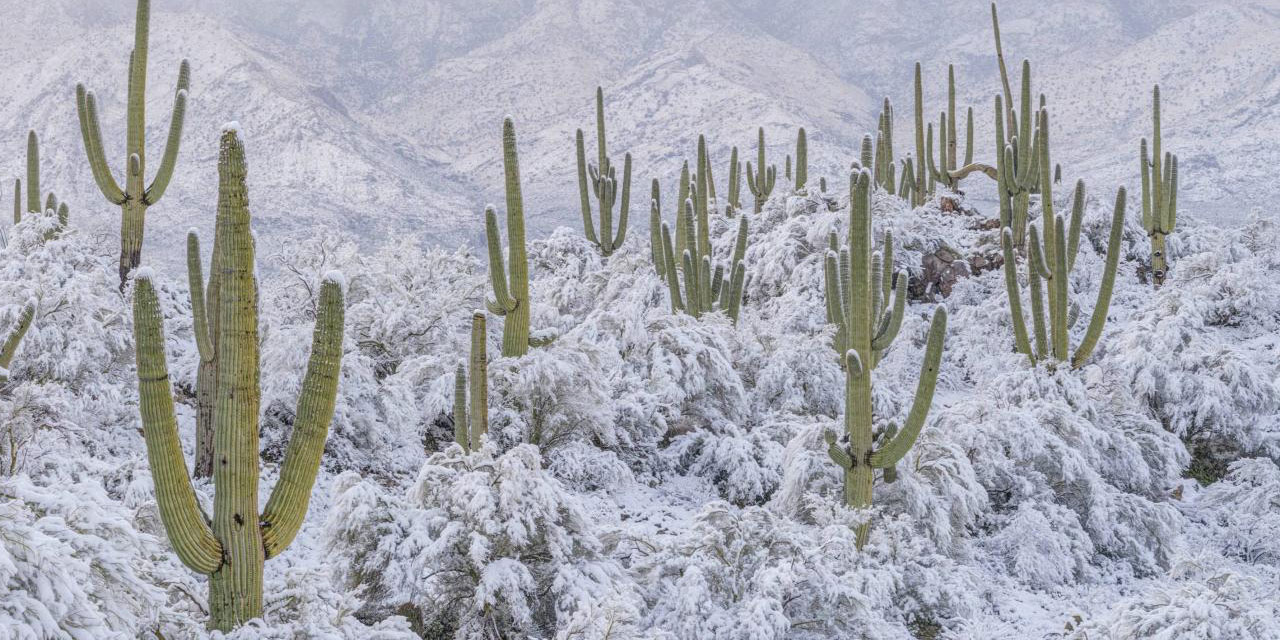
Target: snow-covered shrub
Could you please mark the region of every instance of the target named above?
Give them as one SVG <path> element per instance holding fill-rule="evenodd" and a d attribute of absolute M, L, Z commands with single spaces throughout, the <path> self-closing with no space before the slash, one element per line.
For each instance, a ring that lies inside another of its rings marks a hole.
<path fill-rule="evenodd" d="M 493 445 L 467 456 L 455 445 L 431 457 L 407 498 L 391 498 L 367 481 L 347 481 L 336 502 L 329 525 L 330 548 L 348 586 L 365 588 L 374 609 L 408 612 L 420 631 L 460 638 L 489 638 L 494 632 L 551 637 L 599 637 L 606 628 L 620 638 L 639 616 L 639 598 L 620 564 L 606 556 L 579 501 L 542 467 L 540 450 L 531 445 L 519 445 L 496 457 Z"/>
<path fill-rule="evenodd" d="M 1250 564 L 1265 564 L 1280 570 L 1280 490 L 1280 468 L 1275 461 L 1264 458 L 1249 458 L 1233 462 L 1226 476 L 1202 490 L 1185 509 L 1192 518 L 1204 527 L 1201 537 L 1210 540 L 1220 553 Z"/>

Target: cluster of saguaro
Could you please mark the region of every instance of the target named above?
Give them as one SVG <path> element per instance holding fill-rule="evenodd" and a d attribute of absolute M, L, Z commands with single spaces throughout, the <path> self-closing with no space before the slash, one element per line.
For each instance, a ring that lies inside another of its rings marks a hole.
<path fill-rule="evenodd" d="M 197 501 L 180 445 L 166 360 L 161 311 L 149 268 L 137 271 L 134 306 L 140 412 L 157 501 L 165 529 L 179 559 L 193 570 L 209 576 L 211 628 L 227 631 L 263 614 L 263 561 L 281 553 L 293 541 L 304 519 L 334 408 L 342 355 L 344 316 L 342 275 L 327 274 L 321 287 L 311 356 L 303 382 L 292 435 L 277 482 L 262 512 L 258 508 L 260 387 L 258 303 L 254 250 L 245 182 L 244 149 L 234 129 L 222 133 L 219 163 L 219 199 L 214 252 L 216 299 L 214 314 L 218 353 L 214 392 L 215 451 L 213 519 L 210 524 Z"/>
<path fill-rule="evenodd" d="M 895 191 L 896 176 L 895 171 L 895 161 L 893 153 L 893 109 L 890 100 L 886 96 L 878 121 L 874 152 L 874 185 L 892 195 Z"/>
<path fill-rule="evenodd" d="M 487 345 L 486 317 L 483 311 L 476 311 L 472 316 L 470 354 L 468 363 L 469 373 L 460 362 L 455 373 L 454 420 L 454 431 L 455 441 L 467 452 L 479 449 L 488 429 Z"/>
<path fill-rule="evenodd" d="M 1085 335 L 1073 354 L 1069 352 L 1069 332 L 1079 314 L 1079 307 L 1069 301 L 1069 279 L 1078 251 L 1086 188 L 1081 180 L 1076 186 L 1070 222 L 1054 212 L 1049 159 L 1049 118 L 1046 108 L 1038 113 L 1037 130 L 1042 213 L 1042 230 L 1030 224 L 1027 275 L 1034 335 L 1033 346 L 1022 310 L 1022 298 L 1017 272 L 1014 230 L 1006 223 L 1001 231 L 1005 278 L 1017 351 L 1028 356 L 1033 364 L 1050 358 L 1059 362 L 1070 360 L 1072 367 L 1079 367 L 1085 362 L 1097 344 L 1106 321 L 1118 264 L 1125 205 L 1125 188 L 1118 189 L 1111 226 L 1105 268 L 1097 300 Z"/>
<path fill-rule="evenodd" d="M 1152 106 L 1153 120 L 1152 152 L 1148 156 L 1148 142 L 1146 138 L 1141 139 L 1140 150 L 1143 224 L 1151 243 L 1151 272 L 1154 285 L 1158 287 L 1164 283 L 1168 270 L 1165 237 L 1174 231 L 1176 220 L 1176 201 L 1178 181 L 1178 157 L 1168 152 L 1161 153 L 1160 90 L 1157 84 L 1153 90 Z"/>
<path fill-rule="evenodd" d="M 619 196 L 619 186 L 615 168 L 607 153 L 602 88 L 597 87 L 596 98 L 597 141 L 598 151 L 597 163 L 591 164 L 586 161 L 583 130 L 578 129 L 576 135 L 577 168 L 584 228 L 587 239 L 598 247 L 606 258 L 619 248 L 624 242 L 628 224 L 631 176 L 631 155 L 625 154 L 617 230 L 615 236 L 613 210 Z M 595 196 L 599 213 L 600 234 L 597 236 L 592 214 L 591 195 Z"/>
<path fill-rule="evenodd" d="M 121 188 L 107 164 L 104 152 L 95 95 L 81 84 L 76 89 L 77 105 L 83 142 L 94 180 L 108 201 L 122 208 L 119 277 L 123 289 L 130 273 L 140 265 L 145 215 L 148 208 L 160 200 L 169 185 L 174 172 L 184 120 L 189 85 L 190 69 L 187 60 L 181 61 L 166 148 L 158 171 L 148 187 L 145 182 L 146 157 L 145 130 L 146 83 L 149 38 L 150 0 L 138 0 L 135 29 L 135 39 L 129 62 L 125 185 Z"/>
<path fill-rule="evenodd" d="M 26 172 L 27 178 L 27 191 L 25 200 L 22 194 L 22 179 L 16 178 L 14 182 L 14 224 L 19 224 L 26 213 L 55 212 L 58 220 L 58 229 L 65 229 L 69 223 L 69 206 L 64 202 L 60 202 L 55 193 L 50 192 L 43 199 L 43 208 L 41 190 L 39 140 L 35 130 L 28 131 Z M 49 233 L 49 237 L 55 234 L 56 230 Z"/>
<path fill-rule="evenodd" d="M 530 344 L 530 305 L 528 261 L 525 240 L 525 228 L 515 131 L 512 118 L 506 117 L 503 124 L 503 153 L 508 235 L 508 257 L 504 265 L 496 212 L 492 206 L 486 208 L 485 219 L 491 285 L 494 297 L 485 301 L 489 312 L 504 318 L 502 353 L 503 357 L 518 357 L 527 354 Z"/>
<path fill-rule="evenodd" d="M 7 382 L 9 375 L 9 368 L 20 344 L 33 322 L 37 308 L 37 302 L 34 298 L 28 300 L 23 307 L 14 323 L 0 345 L 0 383 Z"/>
<path fill-rule="evenodd" d="M 888 317 L 878 312 L 876 300 L 883 295 L 884 281 L 872 248 L 870 195 L 871 173 L 863 169 L 851 176 L 849 246 L 836 258 L 833 251 L 827 257 L 827 306 L 829 318 L 841 328 L 846 385 L 845 427 L 848 443 L 842 443 L 831 431 L 825 434 L 830 457 L 844 471 L 844 496 L 848 506 L 858 508 L 871 505 L 874 468 L 885 469 L 886 480 L 892 480 L 894 467 L 913 446 L 931 407 L 945 337 L 947 317 L 945 309 L 940 307 L 934 313 L 928 337 L 924 361 L 911 409 L 901 430 L 891 425 L 884 431 L 878 447 L 874 435 L 871 373 L 877 359 L 877 352 L 887 346 L 897 330 L 893 315 L 900 323 L 905 292 L 905 274 L 900 274 L 895 309 Z M 857 543 L 860 549 L 868 537 L 869 524 L 864 524 L 857 530 Z M 891 272 L 891 264 L 881 261 L 880 269 Z"/>
<path fill-rule="evenodd" d="M 774 187 L 776 179 L 776 165 L 765 165 L 765 138 L 762 126 L 758 130 L 757 153 L 757 161 L 754 167 L 749 160 L 746 164 L 747 180 L 749 189 L 755 198 L 755 212 L 760 213 L 763 209 L 764 204 L 768 199 Z"/>
<path fill-rule="evenodd" d="M 807 182 L 808 176 L 807 136 L 805 128 L 801 127 L 797 133 L 796 152 L 796 164 L 794 182 L 794 188 L 797 193 L 803 193 Z"/>
<path fill-rule="evenodd" d="M 713 265 L 713 253 L 709 238 L 709 221 L 704 208 L 700 211 L 695 203 L 696 198 L 690 198 L 677 216 L 677 225 L 685 231 L 673 246 L 670 228 L 666 223 L 661 223 L 661 265 L 654 265 L 668 284 L 673 312 L 684 312 L 695 317 L 718 310 L 723 312 L 736 324 L 741 307 L 745 282 L 745 267 L 743 261 L 746 249 L 748 224 L 746 216 L 740 216 L 738 233 L 727 274 L 723 265 Z"/>
<path fill-rule="evenodd" d="M 966 175 L 957 171 L 972 164 L 974 135 L 972 106 L 967 109 L 964 163 L 958 163 L 957 147 L 958 143 L 954 65 L 948 65 L 948 109 L 940 114 L 938 133 L 939 147 L 938 162 L 934 162 L 933 144 L 934 138 L 931 123 L 926 133 L 926 155 L 931 183 L 941 184 L 950 189 L 955 189 L 960 181 Z"/>

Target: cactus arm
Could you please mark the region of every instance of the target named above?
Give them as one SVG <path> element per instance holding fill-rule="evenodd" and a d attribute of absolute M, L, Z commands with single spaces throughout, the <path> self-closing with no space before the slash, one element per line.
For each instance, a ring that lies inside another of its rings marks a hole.
<path fill-rule="evenodd" d="M 826 255 L 824 268 L 828 322 L 842 328 L 844 324 L 844 304 L 839 281 L 836 252 L 829 250 Z"/>
<path fill-rule="evenodd" d="M 1105 269 L 1096 304 L 1086 333 L 1072 360 L 1072 367 L 1079 368 L 1087 360 L 1096 346 L 1106 321 L 1118 265 L 1123 228 L 1126 200 L 1126 190 L 1122 186 L 1117 193 L 1108 245 Z"/>
<path fill-rule="evenodd" d="M 999 180 L 998 175 L 997 168 L 987 164 L 970 162 L 959 168 L 948 173 L 949 177 L 954 180 L 959 180 L 967 177 L 976 172 L 981 173 L 993 180 Z"/>
<path fill-rule="evenodd" d="M 106 199 L 113 204 L 120 205 L 125 201 L 125 195 L 112 175 L 104 155 L 96 107 L 96 100 L 91 92 L 86 91 L 84 85 L 80 83 L 77 87 L 77 109 L 80 125 L 83 145 L 95 182 Z"/>
<path fill-rule="evenodd" d="M 650 230 L 651 258 L 654 264 L 655 271 L 659 278 L 665 278 L 666 270 L 665 258 L 662 250 L 661 227 L 660 196 L 657 178 L 654 178 L 651 193 Z"/>
<path fill-rule="evenodd" d="M 499 233 L 497 226 L 496 212 L 491 205 L 485 210 L 486 224 L 486 234 L 490 268 L 490 277 L 494 298 L 486 301 L 489 310 L 496 315 L 504 316 L 514 310 L 517 303 L 509 293 L 506 272 Z"/>
<path fill-rule="evenodd" d="M 205 363 L 211 362 L 214 356 L 211 336 L 208 324 L 208 316 L 205 301 L 204 281 L 200 259 L 200 243 L 198 234 L 194 228 L 188 231 L 187 246 L 187 257 L 188 279 L 191 306 L 193 318 L 193 328 L 201 361 Z"/>
<path fill-rule="evenodd" d="M 0 369 L 6 372 L 5 377 L 20 344 L 32 324 L 36 310 L 36 303 L 34 299 L 27 302 L 20 313 L 16 323 L 6 336 L 0 349 Z"/>
<path fill-rule="evenodd" d="M 669 226 L 663 222 L 661 230 L 666 278 L 669 289 L 673 313 L 683 310 L 685 306 L 681 296 L 679 281 L 679 275 L 677 271 Z"/>
<path fill-rule="evenodd" d="M 617 234 L 613 242 L 613 247 L 615 250 L 623 244 L 625 240 L 628 225 L 630 198 L 630 191 L 632 164 L 632 159 L 630 153 L 624 155 L 624 167 L 620 209 L 619 213 Z"/>
<path fill-rule="evenodd" d="M 881 351 L 885 349 L 891 344 L 898 334 L 904 317 L 907 294 L 906 288 L 907 278 L 905 273 L 899 273 L 897 283 L 897 287 L 894 293 L 893 309 L 885 314 L 886 322 L 882 322 L 882 326 L 872 341 L 872 350 Z"/>
<path fill-rule="evenodd" d="M 455 376 L 453 416 L 454 430 L 454 439 L 465 451 L 470 452 L 469 433 L 466 396 L 467 392 L 467 382 L 465 370 L 461 363 L 456 366 Z"/>
<path fill-rule="evenodd" d="M 595 232 L 590 201 L 587 172 L 585 159 L 584 136 L 582 129 L 578 129 L 576 135 L 576 150 L 580 200 L 585 234 L 588 241 L 594 244 L 600 243 Z"/>
<path fill-rule="evenodd" d="M 1173 233 L 1176 223 L 1176 208 L 1178 181 L 1178 158 L 1175 154 L 1171 159 L 1170 179 L 1169 184 L 1164 215 L 1162 221 L 1163 231 L 1167 233 Z"/>
<path fill-rule="evenodd" d="M 1015 340 L 1015 350 L 1028 356 L 1034 365 L 1035 357 L 1031 349 L 1026 323 L 1023 313 L 1021 301 L 1021 294 L 1017 279 L 1016 266 L 1016 257 L 1014 253 L 1012 231 L 1006 226 L 1001 232 L 1001 240 L 1004 263 L 1003 268 Z"/>
<path fill-rule="evenodd" d="M 1014 132 L 1013 100 L 1001 41 L 996 3 L 992 2 L 991 7 L 992 23 L 997 57 L 1005 100 L 1008 105 L 1007 118 L 1010 125 L 1010 133 Z M 997 108 L 997 117 L 1001 117 L 1001 110 Z"/>
<path fill-rule="evenodd" d="M 1038 276 L 1047 280 L 1053 278 L 1053 273 L 1049 267 L 1049 263 L 1046 259 L 1040 241 L 1038 227 L 1034 224 L 1030 226 L 1030 249 L 1028 259 L 1029 268 L 1033 269 Z"/>
<path fill-rule="evenodd" d="M 134 305 L 140 413 L 161 519 L 175 552 L 183 563 L 197 573 L 212 574 L 223 565 L 223 552 L 196 500 L 180 445 L 166 360 L 161 313 L 148 269 L 137 274 Z"/>
<path fill-rule="evenodd" d="M 968 106 L 966 121 L 966 141 L 964 167 L 973 164 L 974 139 L 974 127 L 973 108 Z"/>
<path fill-rule="evenodd" d="M 947 313 L 944 307 L 939 307 L 933 316 L 927 342 L 925 357 L 919 378 L 917 391 L 907 418 L 902 428 L 883 446 L 871 454 L 869 461 L 872 467 L 887 468 L 896 465 L 906 454 L 914 444 L 921 430 L 932 405 L 945 338 L 947 322 Z"/>
<path fill-rule="evenodd" d="M 853 467 L 853 461 L 849 453 L 839 446 L 835 434 L 829 431 L 824 431 L 824 439 L 828 446 L 828 455 L 835 464 L 843 469 L 848 470 Z"/>
<path fill-rule="evenodd" d="M 1073 204 L 1068 235 L 1068 243 L 1066 249 L 1068 258 L 1067 265 L 1067 272 L 1073 270 L 1078 251 L 1084 213 L 1085 201 L 1085 184 L 1082 179 L 1078 179 L 1073 196 Z"/>
<path fill-rule="evenodd" d="M 151 205 L 159 201 L 163 196 L 169 185 L 175 170 L 184 123 L 189 91 L 190 66 L 188 60 L 183 60 L 180 65 L 179 78 L 171 118 L 170 126 L 165 149 L 159 169 L 150 187 L 146 189 L 143 199 L 146 204 Z"/>
<path fill-rule="evenodd" d="M 728 302 L 727 313 L 731 320 L 736 324 L 739 317 L 744 295 L 745 271 L 745 266 L 740 262 L 734 266 L 733 273 L 730 284 L 730 296 Z"/>
<path fill-rule="evenodd" d="M 684 275 L 685 293 L 685 304 L 683 308 L 696 318 L 701 316 L 701 306 L 700 297 L 697 290 L 698 286 L 699 276 L 694 264 L 690 250 L 685 250 L 682 255 L 682 270 Z"/>
<path fill-rule="evenodd" d="M 1068 276 L 1065 238 L 1066 234 L 1066 223 L 1062 216 L 1055 216 L 1055 222 L 1053 265 L 1054 276 L 1050 281 L 1052 301 L 1051 312 L 1054 357 L 1061 361 L 1066 361 L 1069 356 L 1069 338 L 1067 320 L 1069 307 L 1068 298 Z"/>
<path fill-rule="evenodd" d="M 344 286 L 341 274 L 331 273 L 322 285 L 310 360 L 303 382 L 293 431 L 280 472 L 280 477 L 269 498 L 261 518 L 262 536 L 267 558 L 275 557 L 291 543 L 300 529 L 306 513 L 335 407 L 343 350 L 344 316 Z"/>
<path fill-rule="evenodd" d="M 487 341 L 486 318 L 483 312 L 478 311 L 473 315 L 472 324 L 470 362 L 470 451 L 478 450 L 482 445 L 488 430 Z"/>

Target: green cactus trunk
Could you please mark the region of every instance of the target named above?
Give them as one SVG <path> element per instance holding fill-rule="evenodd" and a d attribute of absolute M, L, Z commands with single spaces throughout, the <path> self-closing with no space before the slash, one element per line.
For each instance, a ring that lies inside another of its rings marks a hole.
<path fill-rule="evenodd" d="M 140 264 L 145 217 L 148 208 L 160 200 L 170 183 L 176 163 L 185 114 L 190 74 L 188 61 L 183 60 L 180 66 L 176 92 L 166 147 L 160 167 L 150 185 L 146 185 L 145 119 L 147 63 L 149 46 L 150 0 L 138 0 L 135 27 L 135 38 L 129 66 L 125 179 L 125 188 L 121 189 L 107 164 L 104 152 L 95 96 L 81 84 L 77 86 L 77 106 L 83 143 L 95 181 L 107 200 L 122 209 L 119 275 L 122 290 L 131 272 Z"/>
<path fill-rule="evenodd" d="M 807 137 L 805 129 L 801 127 L 798 132 L 797 136 L 796 153 L 795 186 L 795 190 L 800 193 L 804 192 L 807 181 L 808 158 L 807 157 Z"/>
<path fill-rule="evenodd" d="M 613 209 L 619 193 L 619 185 L 615 170 L 607 153 L 602 88 L 597 87 L 596 98 L 598 165 L 589 165 L 585 159 L 584 134 L 580 128 L 576 134 L 577 167 L 580 190 L 580 200 L 585 234 L 589 242 L 594 243 L 605 257 L 612 255 L 625 242 L 629 213 L 631 170 L 631 155 L 626 153 L 621 188 L 621 199 L 616 236 L 613 230 Z M 593 193 L 596 197 L 600 220 L 600 235 L 597 236 L 592 219 L 592 207 L 589 193 Z"/>
<path fill-rule="evenodd" d="M 503 127 L 504 169 L 507 213 L 509 274 L 503 260 L 495 211 L 491 207 L 486 210 L 486 231 L 490 270 L 490 278 L 494 298 L 487 301 L 489 311 L 504 318 L 502 353 L 503 357 L 519 357 L 527 354 L 530 344 L 530 308 L 528 266 L 525 239 L 524 217 L 514 124 L 510 118 L 505 118 Z"/>
<path fill-rule="evenodd" d="M 481 312 L 476 312 L 472 319 L 471 346 L 469 363 L 470 371 L 470 395 L 469 444 L 469 450 L 474 451 L 481 447 L 488 431 L 487 345 L 486 316 Z"/>
<path fill-rule="evenodd" d="M 262 571 L 265 560 L 281 553 L 293 541 L 304 519 L 334 410 L 343 345 L 343 293 L 340 275 L 327 275 L 321 287 L 312 350 L 297 408 L 293 431 L 277 482 L 263 511 L 258 511 L 260 374 L 256 271 L 246 187 L 243 148 L 235 131 L 223 132 L 219 164 L 220 183 L 215 257 L 216 307 L 211 313 L 218 346 L 214 400 L 214 512 L 211 525 L 197 505 L 179 441 L 165 354 L 162 318 L 150 271 L 139 270 L 134 305 L 140 404 L 145 439 L 162 520 L 177 555 L 190 569 L 210 576 L 210 628 L 227 632 L 262 614 Z M 194 289 L 201 289 L 199 274 L 190 274 Z M 202 350 L 211 346 L 200 335 L 196 334 Z"/>
<path fill-rule="evenodd" d="M 1177 156 L 1161 151 L 1160 89 L 1157 84 L 1153 90 L 1152 106 L 1153 124 L 1152 153 L 1148 158 L 1146 138 L 1141 141 L 1140 148 L 1143 224 L 1151 242 L 1151 273 L 1153 286 L 1158 287 L 1164 283 L 1168 273 L 1168 264 L 1166 246 L 1166 236 L 1174 231 L 1176 223 L 1176 197 L 1178 186 Z"/>

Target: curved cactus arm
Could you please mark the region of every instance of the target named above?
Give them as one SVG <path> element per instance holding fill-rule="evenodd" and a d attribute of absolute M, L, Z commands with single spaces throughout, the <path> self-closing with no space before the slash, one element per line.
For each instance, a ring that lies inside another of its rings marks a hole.
<path fill-rule="evenodd" d="M 343 351 L 345 281 L 339 272 L 328 273 L 322 285 L 310 359 L 302 385 L 293 431 L 280 472 L 280 478 L 272 492 L 261 517 L 262 538 L 267 558 L 278 556 L 294 539 L 304 520 L 335 408 Z"/>
<path fill-rule="evenodd" d="M 135 335 L 139 389 L 139 404 L 144 436 L 162 522 L 176 554 L 185 565 L 201 574 L 212 574 L 223 565 L 223 550 L 196 500 L 180 444 L 166 359 L 162 320 L 150 269 L 138 270 L 134 297 Z"/>
<path fill-rule="evenodd" d="M 105 158 L 103 148 L 95 96 L 91 91 L 87 91 L 82 83 L 77 88 L 77 108 L 81 129 L 83 144 L 94 180 L 106 199 L 113 204 L 119 205 L 125 202 L 126 196 L 114 178 Z"/>
<path fill-rule="evenodd" d="M 1085 184 L 1082 179 L 1078 179 L 1073 195 L 1073 203 L 1066 249 L 1068 258 L 1067 263 L 1067 271 L 1069 272 L 1073 269 L 1078 252 L 1085 205 Z"/>
<path fill-rule="evenodd" d="M 1021 299 L 1021 292 L 1017 281 L 1016 264 L 1016 257 L 1014 253 L 1012 231 L 1006 226 L 1001 232 L 1001 240 L 1004 263 L 1003 267 L 1012 323 L 1014 334 L 1016 351 L 1024 354 L 1031 358 L 1033 365 L 1035 360 L 1030 344 L 1026 322 L 1023 313 Z"/>
<path fill-rule="evenodd" d="M 838 466 L 847 471 L 854 466 L 853 459 L 846 450 L 839 445 L 835 434 L 830 431 L 824 431 L 823 435 L 824 439 L 828 446 L 828 454 L 832 461 Z"/>
<path fill-rule="evenodd" d="M 504 262 L 500 237 L 497 225 L 496 212 L 490 205 L 485 211 L 486 235 L 490 269 L 490 277 L 494 298 L 486 300 L 486 304 L 490 311 L 496 315 L 502 316 L 514 310 L 517 304 L 515 299 L 509 293 L 506 268 Z"/>
<path fill-rule="evenodd" d="M 871 453 L 869 462 L 873 467 L 882 468 L 892 467 L 902 459 L 914 444 L 930 411 L 936 386 L 942 352 L 944 347 L 947 322 L 947 313 L 944 307 L 940 307 L 933 316 L 927 342 L 925 357 L 919 379 L 917 391 L 907 418 L 903 426 L 885 445 Z"/>
<path fill-rule="evenodd" d="M 898 273 L 896 290 L 894 292 L 893 306 L 891 310 L 886 309 L 878 332 L 873 338 L 871 346 L 873 350 L 880 351 L 886 349 L 898 335 L 905 312 L 905 307 L 907 296 L 906 284 L 908 279 L 905 273 Z"/>
<path fill-rule="evenodd" d="M 455 377 L 453 415 L 454 431 L 454 439 L 465 451 L 469 452 L 469 431 L 467 411 L 467 383 L 466 374 L 463 364 L 459 363 L 456 368 Z"/>
<path fill-rule="evenodd" d="M 835 251 L 828 250 L 824 263 L 827 315 L 828 322 L 842 328 L 844 324 L 844 304 L 837 272 L 837 255 Z"/>
<path fill-rule="evenodd" d="M 618 228 L 616 236 L 612 241 L 612 248 L 615 250 L 621 247 L 625 240 L 628 225 L 630 198 L 630 190 L 632 166 L 632 159 L 630 153 L 624 155 L 624 167 L 620 206 L 618 222 Z"/>
<path fill-rule="evenodd" d="M 999 181 L 997 168 L 987 164 L 970 162 L 959 168 L 948 173 L 951 179 L 955 180 L 959 180 L 967 177 L 974 173 L 981 173 L 993 180 Z"/>
<path fill-rule="evenodd" d="M 199 236 L 195 229 L 190 229 L 188 233 L 187 242 L 187 265 L 191 307 L 193 318 L 193 328 L 201 361 L 207 363 L 212 361 L 214 354 L 205 301 L 205 285 L 201 265 Z"/>
<path fill-rule="evenodd" d="M 679 277 L 676 267 L 675 256 L 669 226 L 663 222 L 661 229 L 664 267 L 666 274 L 665 279 L 668 285 L 673 313 L 684 310 L 685 304 L 681 295 Z"/>
<path fill-rule="evenodd" d="M 1033 269 L 1038 276 L 1047 280 L 1052 279 L 1053 273 L 1050 269 L 1049 265 L 1044 254 L 1043 245 L 1040 241 L 1038 226 L 1033 223 L 1030 227 L 1030 250 L 1028 258 L 1029 268 Z"/>
<path fill-rule="evenodd" d="M 1072 366 L 1077 369 L 1087 360 L 1096 346 L 1106 321 L 1119 261 L 1126 201 L 1126 190 L 1122 186 L 1117 193 L 1108 245 L 1105 269 L 1094 310 L 1084 338 L 1072 358 Z"/>
<path fill-rule="evenodd" d="M 7 372 L 19 346 L 33 322 L 37 305 L 35 300 L 31 299 L 24 306 L 16 322 L 4 339 L 3 343 L 0 347 L 0 368 L 4 373 L 3 379 L 7 379 Z"/>
<path fill-rule="evenodd" d="M 151 205 L 159 201 L 163 196 L 171 181 L 176 165 L 184 123 L 189 92 L 190 64 L 185 58 L 180 64 L 179 77 L 166 145 L 160 166 L 152 183 L 145 191 L 143 199 L 146 204 Z"/>

